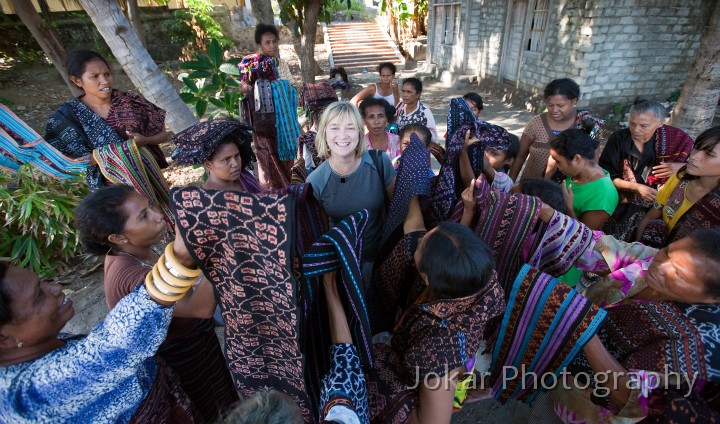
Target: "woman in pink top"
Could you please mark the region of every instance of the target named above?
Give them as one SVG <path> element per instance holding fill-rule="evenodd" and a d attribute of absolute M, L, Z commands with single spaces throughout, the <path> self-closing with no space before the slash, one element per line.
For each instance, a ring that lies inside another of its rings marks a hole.
<path fill-rule="evenodd" d="M 368 131 L 365 134 L 365 140 L 367 149 L 371 149 L 385 151 L 391 161 L 401 155 L 399 136 L 386 131 L 385 130 L 390 118 L 394 116 L 396 110 L 386 100 L 368 97 L 362 101 L 359 108 Z"/>

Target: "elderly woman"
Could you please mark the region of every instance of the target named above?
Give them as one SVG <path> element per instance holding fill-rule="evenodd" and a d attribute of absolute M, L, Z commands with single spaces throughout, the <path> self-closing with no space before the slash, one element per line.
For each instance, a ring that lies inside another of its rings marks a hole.
<path fill-rule="evenodd" d="M 520 151 L 510 170 L 509 175 L 513 181 L 516 181 L 522 169 L 522 178 L 552 178 L 556 170 L 554 162 L 550 160 L 549 143 L 563 131 L 572 128 L 581 128 L 586 120 L 593 124 L 591 137 L 596 139 L 604 122 L 593 117 L 586 111 L 579 111 L 576 106 L 580 95 L 580 89 L 576 82 L 567 78 L 552 80 L 545 88 L 544 95 L 547 111 L 532 118 L 523 131 L 520 141 Z"/>
<path fill-rule="evenodd" d="M 397 69 L 395 65 L 389 62 L 383 62 L 378 65 L 378 72 L 380 76 L 380 82 L 371 84 L 366 87 L 353 97 L 350 102 L 358 107 L 364 102 L 367 97 L 371 96 L 376 99 L 384 99 L 393 107 L 399 103 L 400 97 L 397 83 L 393 82 Z"/>
<path fill-rule="evenodd" d="M 707 130 L 698 136 L 686 166 L 668 180 L 657 194 L 653 208 L 648 210 L 638 226 L 636 238 L 645 244 L 655 247 L 662 247 L 679 239 L 700 228 L 712 228 L 720 226 L 720 212 L 717 208 L 720 204 L 720 148 L 716 147 L 720 144 L 720 126 Z"/>
<path fill-rule="evenodd" d="M 291 76 L 286 62 L 279 59 L 278 54 L 279 31 L 274 25 L 258 24 L 255 31 L 255 38 L 258 48 L 258 52 L 244 57 L 239 64 L 241 92 L 248 94 L 243 101 L 242 106 L 245 122 L 252 126 L 258 165 L 258 179 L 264 189 L 275 189 L 286 188 L 290 185 L 291 175 L 297 148 L 297 138 L 301 135 L 297 117 L 297 91 L 288 83 Z"/>
<path fill-rule="evenodd" d="M 203 188 L 219 190 L 232 190 L 253 193 L 258 193 L 260 189 L 258 182 L 249 170 L 252 166 L 253 154 L 250 144 L 252 137 L 249 128 L 232 119 L 208 121 L 197 124 L 179 133 L 173 137 L 173 141 L 177 146 L 171 157 L 177 162 L 184 165 L 203 165 L 207 174 L 207 181 L 203 184 Z"/>
<path fill-rule="evenodd" d="M 130 187 L 125 185 L 115 185 L 98 190 L 84 199 L 76 210 L 76 221 L 86 253 L 104 257 L 104 284 L 106 301 L 109 309 L 114 308 L 120 300 L 132 293 L 157 262 L 159 255 L 153 250 L 166 236 L 168 227 L 158 210 Z M 182 386 L 203 418 L 209 422 L 215 421 L 221 413 L 230 407 L 238 398 L 225 363 L 221 349 L 214 330 L 213 312 L 215 308 L 212 287 L 204 278 L 195 289 L 176 304 L 167 337 L 158 350 L 158 355 L 178 374 Z"/>
<path fill-rule="evenodd" d="M 638 225 L 644 214 L 652 205 L 656 197 L 658 187 L 663 184 L 684 165 L 692 149 L 692 139 L 680 129 L 664 125 L 666 110 L 659 102 L 645 101 L 632 106 L 630 110 L 629 128 L 621 129 L 611 135 L 599 159 L 599 165 L 609 172 L 611 178 L 620 195 L 620 204 L 610 219 L 603 228 L 604 232 L 629 242 L 634 236 Z"/>
<path fill-rule="evenodd" d="M 0 408 L 0 422 L 52 422 L 137 423 L 152 422 L 156 423 L 201 422 L 194 408 L 172 372 L 153 357 L 165 337 L 174 309 L 173 305 L 182 295 L 169 296 L 158 290 L 154 277 L 145 277 L 146 283 L 122 299 L 103 321 L 86 336 L 70 337 L 60 335 L 61 330 L 74 314 L 73 305 L 58 285 L 41 282 L 35 273 L 0 263 Z M 183 243 L 170 248 L 173 253 L 170 268 L 193 266 Z M 190 274 L 181 273 L 185 279 Z"/>
<path fill-rule="evenodd" d="M 399 136 L 386 131 L 386 127 L 390 118 L 394 116 L 395 110 L 385 99 L 367 98 L 361 104 L 359 108 L 367 129 L 365 136 L 366 148 L 371 149 L 385 151 L 390 160 L 393 161 L 401 154 L 400 140 Z"/>
<path fill-rule="evenodd" d="M 386 200 L 392 197 L 395 174 L 391 162 L 383 151 L 368 151 L 363 140 L 363 122 L 359 112 L 350 102 L 337 102 L 332 104 L 323 112 L 318 129 L 316 143 L 320 156 L 326 159 L 317 169 L 308 176 L 307 182 L 312 185 L 314 195 L 319 200 L 333 225 L 352 213 L 365 209 L 369 212 L 369 219 L 363 234 L 363 277 L 369 280 L 374 259 L 381 242 L 383 221 L 385 216 Z"/>

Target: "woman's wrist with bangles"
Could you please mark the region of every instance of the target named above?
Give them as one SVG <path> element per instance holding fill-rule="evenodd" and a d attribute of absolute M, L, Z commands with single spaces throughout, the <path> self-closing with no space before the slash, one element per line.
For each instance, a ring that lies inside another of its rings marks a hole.
<path fill-rule="evenodd" d="M 163 303 L 173 303 L 183 298 L 188 291 L 191 290 L 196 281 L 203 276 L 201 269 L 191 269 L 181 264 L 175 257 L 173 250 L 173 243 L 170 243 L 153 268 L 146 276 L 145 281 L 145 286 L 148 293 L 153 299 L 161 301 Z"/>

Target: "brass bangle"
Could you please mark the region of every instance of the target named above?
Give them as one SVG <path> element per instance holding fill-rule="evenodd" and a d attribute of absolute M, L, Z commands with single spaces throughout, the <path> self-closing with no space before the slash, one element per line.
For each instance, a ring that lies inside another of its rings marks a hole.
<path fill-rule="evenodd" d="M 163 253 L 156 264 L 158 268 L 159 273 L 165 283 L 178 288 L 187 288 L 191 287 L 194 282 L 195 278 L 188 278 L 184 279 L 175 275 L 167 268 L 165 260 L 165 256 Z"/>
<path fill-rule="evenodd" d="M 185 293 L 188 289 L 177 287 L 167 283 L 160 275 L 158 271 L 158 266 L 157 264 L 153 267 L 152 272 L 153 282 L 156 288 L 162 292 L 169 295 L 180 295 Z"/>
<path fill-rule="evenodd" d="M 178 296 L 173 296 L 167 295 L 163 293 L 158 289 L 155 286 L 152 275 L 152 272 L 148 272 L 145 279 L 145 284 L 146 290 L 150 296 L 165 302 L 175 302 L 181 298 L 182 298 L 182 295 Z"/>
<path fill-rule="evenodd" d="M 199 268 L 195 269 L 191 269 L 186 267 L 179 262 L 175 256 L 173 249 L 174 245 L 174 241 L 167 245 L 164 252 L 167 259 L 171 264 L 173 269 L 184 276 L 190 278 L 195 278 L 199 276 L 202 272 Z"/>

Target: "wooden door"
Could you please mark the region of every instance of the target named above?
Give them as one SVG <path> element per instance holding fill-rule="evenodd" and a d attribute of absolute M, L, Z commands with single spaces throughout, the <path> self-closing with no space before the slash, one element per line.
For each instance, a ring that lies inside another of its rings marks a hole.
<path fill-rule="evenodd" d="M 504 45 L 504 55 L 501 59 L 501 78 L 511 81 L 516 81 L 518 77 L 521 53 L 523 45 L 523 41 L 525 21 L 528 4 L 528 0 L 512 0 L 509 9 L 509 27 Z"/>

